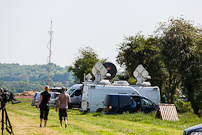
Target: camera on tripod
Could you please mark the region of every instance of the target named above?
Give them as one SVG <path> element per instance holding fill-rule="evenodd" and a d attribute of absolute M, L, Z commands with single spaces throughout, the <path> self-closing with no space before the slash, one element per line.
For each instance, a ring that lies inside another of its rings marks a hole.
<path fill-rule="evenodd" d="M 8 91 L 1 88 L 0 89 L 0 99 L 1 105 L 0 110 L 2 110 L 2 114 L 1 121 L 2 125 L 1 123 L 2 127 L 1 129 L 2 131 L 2 135 L 3 135 L 4 127 L 5 124 L 6 128 L 6 129 L 8 133 L 13 134 L 14 134 L 12 128 L 10 121 L 8 117 L 8 115 L 6 109 L 6 103 L 11 101 L 13 103 L 11 104 L 19 103 L 21 102 L 15 102 L 16 100 L 14 94 L 12 92 L 8 92 Z"/>
<path fill-rule="evenodd" d="M 14 101 L 16 101 L 14 94 L 12 92 L 8 92 L 8 91 L 1 88 L 0 89 L 0 101 L 2 102 L 6 102 L 4 103 L 12 101 L 10 102 L 14 103 Z"/>

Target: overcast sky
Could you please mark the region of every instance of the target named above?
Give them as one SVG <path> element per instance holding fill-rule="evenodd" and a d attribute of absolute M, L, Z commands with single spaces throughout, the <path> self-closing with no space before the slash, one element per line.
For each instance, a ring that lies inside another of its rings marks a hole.
<path fill-rule="evenodd" d="M 123 42 L 124 36 L 133 36 L 142 30 L 142 34 L 147 35 L 152 34 L 159 22 L 167 22 L 170 17 L 178 18 L 182 14 L 184 19 L 194 21 L 194 25 L 202 24 L 202 7 L 201 9 L 202 1 L 200 0 L 120 0 L 0 0 L 0 63 L 18 63 L 21 65 L 47 64 L 46 58 L 50 55 L 47 46 L 51 36 L 47 33 L 50 31 L 51 22 L 52 20 L 52 29 L 53 31 L 51 49 L 52 49 L 51 62 L 62 67 L 72 65 L 75 59 L 79 54 L 79 48 L 90 47 L 98 54 L 99 58 L 108 58 L 108 61 L 113 63 L 118 66 L 115 61 L 118 53 L 117 49 L 117 45 Z"/>

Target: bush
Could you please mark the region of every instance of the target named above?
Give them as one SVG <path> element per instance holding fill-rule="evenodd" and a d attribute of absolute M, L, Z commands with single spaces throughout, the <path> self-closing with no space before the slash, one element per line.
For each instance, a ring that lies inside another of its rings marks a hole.
<path fill-rule="evenodd" d="M 128 79 L 128 83 L 131 85 L 136 85 L 136 81 L 137 82 L 135 78 L 132 77 Z"/>
<path fill-rule="evenodd" d="M 181 113 L 192 112 L 193 112 L 193 110 L 191 106 L 190 102 L 184 102 L 180 100 L 180 101 L 175 102 L 175 107 L 176 105 L 177 112 Z"/>

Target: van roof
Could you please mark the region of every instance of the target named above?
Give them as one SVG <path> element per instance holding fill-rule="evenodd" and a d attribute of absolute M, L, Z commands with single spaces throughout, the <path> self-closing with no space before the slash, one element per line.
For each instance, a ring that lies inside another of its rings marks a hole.
<path fill-rule="evenodd" d="M 120 90 L 120 89 L 124 91 L 127 90 L 131 90 L 135 91 L 139 94 L 141 95 L 136 89 L 130 86 L 121 86 L 107 85 L 100 85 L 88 84 L 89 87 L 94 87 L 94 89 L 101 89 L 106 90 L 104 89 L 114 90 L 112 89 Z"/>
<path fill-rule="evenodd" d="M 113 94 L 108 94 L 106 95 L 113 96 L 121 96 L 119 95 L 124 96 L 132 96 L 143 97 L 145 97 L 140 95 L 134 94 L 121 94 L 111 93 Z"/>
<path fill-rule="evenodd" d="M 82 84 L 73 84 L 75 85 L 71 86 L 71 88 L 75 88 L 76 87 L 84 85 Z"/>
<path fill-rule="evenodd" d="M 110 88 L 121 88 L 132 89 L 136 89 L 130 86 L 117 86 L 113 85 L 109 84 L 111 85 L 107 85 L 93 84 L 88 84 L 88 86 L 96 86 L 98 88 L 102 88 L 100 87 L 105 88 L 105 87 Z"/>
<path fill-rule="evenodd" d="M 160 88 L 157 86 L 152 86 L 140 85 L 128 85 L 132 87 L 136 87 L 149 88 Z"/>

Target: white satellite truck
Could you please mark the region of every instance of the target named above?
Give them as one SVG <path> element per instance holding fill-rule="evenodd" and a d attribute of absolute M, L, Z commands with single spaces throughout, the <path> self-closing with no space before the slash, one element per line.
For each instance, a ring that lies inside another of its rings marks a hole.
<path fill-rule="evenodd" d="M 151 77 L 150 77 L 148 72 L 141 64 L 139 65 L 138 66 L 133 73 L 134 77 L 138 80 L 137 81 L 136 85 L 129 85 L 132 87 L 136 89 L 142 96 L 146 97 L 152 101 L 156 104 L 160 103 L 160 90 L 158 86 L 151 86 L 151 83 L 149 82 L 144 82 L 148 79 L 151 79 Z M 130 84 L 126 81 L 115 81 L 114 84 L 118 86 L 119 84 L 121 85 L 123 84 L 128 85 Z"/>
<path fill-rule="evenodd" d="M 81 108 L 78 110 L 81 112 L 99 112 L 103 110 L 103 105 L 105 96 L 108 94 L 116 93 L 117 94 L 134 94 L 141 95 L 136 89 L 130 86 L 117 86 L 113 84 L 112 84 L 108 81 L 104 80 L 106 81 L 100 80 L 104 78 L 109 80 L 111 79 L 115 76 L 117 71 L 115 66 L 111 63 L 105 63 L 103 64 L 99 62 L 93 67 L 92 72 L 95 77 L 95 81 L 89 81 L 91 77 L 88 75 L 87 74 L 86 79 L 88 80 L 83 82 L 83 88 L 82 97 Z"/>

